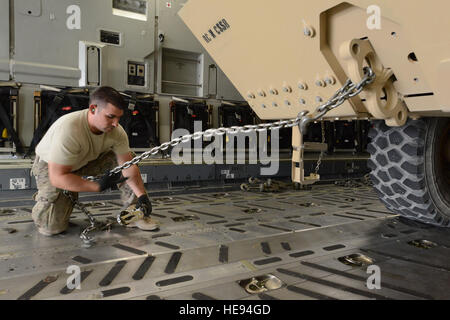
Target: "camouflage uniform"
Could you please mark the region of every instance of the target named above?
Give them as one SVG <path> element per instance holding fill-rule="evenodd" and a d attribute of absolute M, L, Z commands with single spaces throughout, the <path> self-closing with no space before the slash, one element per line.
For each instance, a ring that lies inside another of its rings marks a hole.
<path fill-rule="evenodd" d="M 65 231 L 68 227 L 70 216 L 73 210 L 73 205 L 69 198 L 64 195 L 62 190 L 53 186 L 50 182 L 48 171 L 48 165 L 45 161 L 41 161 L 37 155 L 32 168 L 32 172 L 36 179 L 38 191 L 33 197 L 36 203 L 32 210 L 32 217 L 40 233 L 47 235 L 54 235 Z M 86 165 L 73 173 L 79 176 L 94 176 L 101 175 L 117 166 L 116 156 L 113 152 L 109 152 L 102 155 L 96 160 L 90 162 Z M 121 194 L 121 199 L 125 206 L 136 203 L 137 199 L 132 190 L 127 183 L 122 183 L 119 187 Z M 71 192 L 76 200 L 79 193 Z"/>

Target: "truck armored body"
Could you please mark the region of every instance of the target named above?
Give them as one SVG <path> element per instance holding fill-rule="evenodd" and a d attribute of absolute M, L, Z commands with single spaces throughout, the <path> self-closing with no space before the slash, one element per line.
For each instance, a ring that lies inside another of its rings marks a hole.
<path fill-rule="evenodd" d="M 190 0 L 178 14 L 261 119 L 298 119 L 305 123 L 318 119 L 324 121 L 369 119 L 372 123 L 369 146 L 371 175 L 375 190 L 386 207 L 394 213 L 429 224 L 450 227 L 450 91 L 447 86 L 450 75 L 450 43 L 447 39 L 450 22 L 447 16 L 450 6 L 447 0 L 426 1 L 378 1 L 356 0 L 344 2 L 337 0 L 310 1 L 302 0 L 261 1 L 255 0 Z M 304 184 L 312 183 L 318 180 L 317 176 L 304 177 L 303 168 L 302 128 L 295 126 L 293 132 L 292 180 Z M 348 84 L 352 88 L 338 106 L 331 98 L 339 88 Z M 374 79 L 367 81 L 368 70 L 374 73 Z M 324 105 L 329 107 L 324 114 L 320 113 Z"/>

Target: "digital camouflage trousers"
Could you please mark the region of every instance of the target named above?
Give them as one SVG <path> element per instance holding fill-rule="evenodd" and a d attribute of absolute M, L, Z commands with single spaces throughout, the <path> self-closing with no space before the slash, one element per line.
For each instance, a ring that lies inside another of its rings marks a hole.
<path fill-rule="evenodd" d="M 73 210 L 73 204 L 69 198 L 63 194 L 63 190 L 55 187 L 50 183 L 48 169 L 48 165 L 45 161 L 41 161 L 37 155 L 32 168 L 32 173 L 35 177 L 37 185 L 38 192 L 33 195 L 33 198 L 36 202 L 32 210 L 32 218 L 40 233 L 47 235 L 54 235 L 65 231 L 68 227 L 71 214 Z M 79 176 L 95 176 L 103 174 L 107 171 L 117 166 L 116 156 L 113 152 L 109 152 L 102 155 L 96 160 L 90 162 L 86 165 L 73 173 Z M 125 207 L 130 205 L 136 203 L 137 199 L 132 190 L 126 183 L 122 183 L 119 187 L 121 194 L 121 199 Z M 78 193 L 71 192 L 74 198 L 78 200 Z"/>

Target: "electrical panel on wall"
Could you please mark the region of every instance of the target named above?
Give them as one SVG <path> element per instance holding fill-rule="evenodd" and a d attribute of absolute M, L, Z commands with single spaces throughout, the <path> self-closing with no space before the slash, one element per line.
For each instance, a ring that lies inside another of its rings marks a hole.
<path fill-rule="evenodd" d="M 141 87 L 145 87 L 146 85 L 147 73 L 147 66 L 145 62 L 128 61 L 127 64 L 128 68 L 127 85 L 130 86 Z"/>

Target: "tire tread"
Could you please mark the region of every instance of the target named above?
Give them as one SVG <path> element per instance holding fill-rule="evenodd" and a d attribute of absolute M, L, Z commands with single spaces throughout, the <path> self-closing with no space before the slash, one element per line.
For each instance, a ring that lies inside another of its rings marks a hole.
<path fill-rule="evenodd" d="M 372 170 L 371 175 L 373 186 L 381 201 L 391 211 L 407 218 L 438 226 L 450 226 L 449 220 L 438 212 L 432 202 L 425 182 L 424 163 L 424 152 L 426 125 L 425 120 L 409 120 L 404 127 L 387 127 L 383 121 L 374 121 L 373 126 L 369 133 L 371 141 L 367 149 L 371 156 L 367 166 Z"/>

